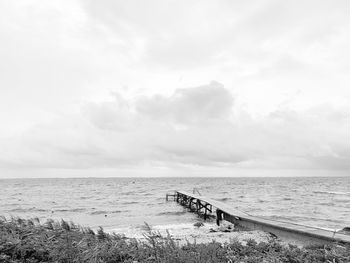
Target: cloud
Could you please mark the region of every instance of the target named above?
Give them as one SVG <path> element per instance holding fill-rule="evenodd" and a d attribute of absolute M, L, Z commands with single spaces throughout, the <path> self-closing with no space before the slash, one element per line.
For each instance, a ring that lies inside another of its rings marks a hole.
<path fill-rule="evenodd" d="M 307 169 L 349 169 L 350 153 L 350 117 L 348 108 L 337 108 L 327 105 L 322 105 L 300 112 L 281 108 L 269 114 L 257 118 L 246 114 L 233 103 L 236 98 L 222 85 L 216 82 L 197 87 L 177 90 L 170 96 L 158 95 L 139 99 L 129 100 L 116 93 L 111 95 L 110 100 L 98 103 L 94 102 L 85 103 L 82 107 L 81 114 L 39 125 L 19 137 L 13 137 L 11 141 L 2 141 L 1 146 L 3 150 L 0 163 L 3 168 L 9 167 L 16 168 L 24 167 L 78 169 L 132 167 L 141 169 L 145 165 L 159 167 L 184 166 L 240 168 Z"/>
<path fill-rule="evenodd" d="M 223 87 L 223 85 L 217 82 L 213 81 L 208 85 L 205 85 L 193 88 L 183 89 L 177 89 L 174 94 L 170 97 L 161 96 L 157 95 L 150 98 L 142 98 L 137 103 L 137 111 L 150 117 L 157 120 L 166 120 L 184 124 L 188 123 L 227 118 L 231 114 L 233 103 L 233 98 L 229 91 Z"/>
<path fill-rule="evenodd" d="M 112 93 L 113 100 L 99 103 L 94 103 L 90 102 L 83 105 L 81 110 L 82 114 L 88 118 L 96 127 L 102 129 L 118 130 L 120 129 L 122 130 L 128 127 L 133 117 L 131 112 L 129 103 L 122 96 L 117 93 Z"/>
<path fill-rule="evenodd" d="M 316 1 L 285 3 L 275 0 L 245 2 L 241 1 L 134 1 L 63 1 L 20 0 L 0 2 L 0 39 L 2 43 L 0 69 L 0 121 L 3 125 L 0 133 L 1 167 L 23 167 L 90 168 L 153 165 L 157 166 L 270 167 L 348 169 L 349 157 L 349 61 L 349 3 L 345 1 Z M 109 90 L 117 91 L 108 97 Z M 216 78 L 219 82 L 207 83 Z M 128 85 L 128 90 L 119 88 Z"/>
<path fill-rule="evenodd" d="M 59 111 L 67 105 L 100 96 L 127 83 L 136 97 L 137 90 L 143 89 L 146 96 L 153 94 L 169 94 L 178 87 L 196 86 L 211 79 L 217 79 L 229 89 L 234 86 L 240 93 L 247 93 L 252 104 L 257 105 L 254 94 L 259 98 L 267 94 L 270 99 L 259 101 L 267 109 L 280 90 L 295 89 L 312 90 L 310 96 L 314 102 L 315 95 L 329 96 L 329 86 L 336 90 L 332 96 L 338 93 L 349 95 L 348 83 L 349 55 L 349 4 L 345 1 L 316 1 L 285 3 L 273 0 L 242 3 L 238 1 L 189 1 L 185 3 L 170 1 L 117 1 L 103 0 L 100 5 L 94 1 L 56 1 L 44 2 L 40 0 L 26 1 L 20 0 L 15 2 L 7 1 L 0 2 L 0 39 L 2 44 L 0 69 L 1 73 L 0 121 L 7 122 L 14 127 L 20 126 L 31 118 L 34 123 L 39 112 Z M 8 117 L 18 115 L 18 121 Z M 183 80 L 175 82 L 183 75 Z"/>

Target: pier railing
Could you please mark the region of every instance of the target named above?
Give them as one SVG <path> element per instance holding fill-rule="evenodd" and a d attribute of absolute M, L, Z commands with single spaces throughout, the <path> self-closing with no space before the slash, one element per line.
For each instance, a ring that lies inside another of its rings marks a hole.
<path fill-rule="evenodd" d="M 221 220 L 224 220 L 230 222 L 243 229 L 256 230 L 260 230 L 271 233 L 276 236 L 290 243 L 297 243 L 305 245 L 323 244 L 333 242 L 350 243 L 350 235 L 326 229 L 298 224 L 289 222 L 285 222 L 267 219 L 250 215 L 241 211 L 237 210 L 226 204 L 204 196 L 184 191 L 176 191 L 172 194 L 167 194 L 165 199 L 169 200 L 169 197 L 172 197 L 174 201 L 188 208 L 192 211 L 198 213 L 203 214 L 205 219 L 211 214 L 215 213 L 216 221 L 219 226 Z"/>

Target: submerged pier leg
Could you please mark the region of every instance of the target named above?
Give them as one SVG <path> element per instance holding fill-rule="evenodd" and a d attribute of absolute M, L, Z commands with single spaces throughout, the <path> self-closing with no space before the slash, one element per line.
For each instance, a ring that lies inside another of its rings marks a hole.
<path fill-rule="evenodd" d="M 208 215 L 208 211 L 209 211 L 211 210 L 207 207 L 211 204 L 206 203 L 204 207 L 205 208 L 204 219 L 205 221 L 207 219 Z"/>
<path fill-rule="evenodd" d="M 189 205 L 188 206 L 191 211 L 192 209 L 192 204 L 193 198 L 189 198 Z"/>
<path fill-rule="evenodd" d="M 220 221 L 224 220 L 223 219 L 223 213 L 220 209 L 216 209 L 216 223 L 219 227 L 220 224 Z"/>

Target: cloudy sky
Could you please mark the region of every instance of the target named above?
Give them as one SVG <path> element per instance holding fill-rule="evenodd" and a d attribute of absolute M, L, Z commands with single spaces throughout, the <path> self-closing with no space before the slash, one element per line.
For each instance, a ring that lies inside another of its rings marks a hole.
<path fill-rule="evenodd" d="M 350 2 L 325 0 L 193 1 L 51 0 L 0 0 L 0 178 L 13 177 L 123 176 L 224 176 L 258 175 L 318 174 L 348 174 L 350 161 Z"/>

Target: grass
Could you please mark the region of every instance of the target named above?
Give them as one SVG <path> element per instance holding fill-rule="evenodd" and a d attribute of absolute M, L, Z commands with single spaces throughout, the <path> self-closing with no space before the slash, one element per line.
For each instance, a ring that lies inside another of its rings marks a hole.
<path fill-rule="evenodd" d="M 306 262 L 350 262 L 350 248 L 343 245 L 335 244 L 330 246 L 318 247 L 300 248 L 293 246 L 285 247 L 276 242 L 258 244 L 252 240 L 243 245 L 237 241 L 221 244 L 214 241 L 206 244 L 188 244 L 181 246 L 169 236 L 162 236 L 146 225 L 147 231 L 144 242 L 133 239 L 128 239 L 120 235 L 105 233 L 102 228 L 96 231 L 82 227 L 73 223 L 69 223 L 63 220 L 59 222 L 50 220 L 44 223 L 40 223 L 39 219 L 32 219 L 28 220 L 19 218 L 0 218 L 0 262 L 12 263 L 23 262 L 33 263 L 38 262 L 106 262 L 110 263 L 119 262 L 128 262 L 132 263 L 141 262 L 196 262 L 200 263 L 209 262 L 246 262 L 252 263 L 287 262 L 291 263 Z"/>

